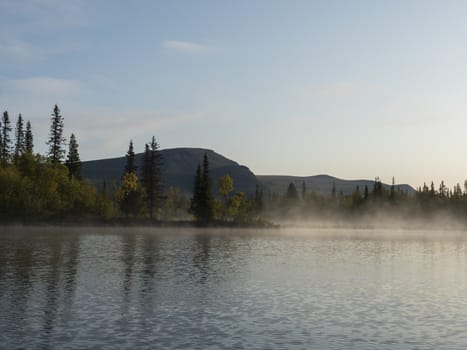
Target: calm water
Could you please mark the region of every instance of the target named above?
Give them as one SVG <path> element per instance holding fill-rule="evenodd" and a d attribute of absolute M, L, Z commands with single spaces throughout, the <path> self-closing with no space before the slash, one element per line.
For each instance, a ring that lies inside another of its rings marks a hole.
<path fill-rule="evenodd" d="M 454 232 L 315 230 L 296 229 L 288 232 L 270 231 L 199 230 L 188 232 L 172 230 L 90 228 L 86 229 L 10 229 L 0 228 L 0 348 L 13 349 L 157 348 L 164 349 L 467 349 L 467 232 Z"/>

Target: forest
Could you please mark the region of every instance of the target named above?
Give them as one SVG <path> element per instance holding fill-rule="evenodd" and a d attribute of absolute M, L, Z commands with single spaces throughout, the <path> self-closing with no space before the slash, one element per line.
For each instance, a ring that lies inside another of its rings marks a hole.
<path fill-rule="evenodd" d="M 339 218 L 360 220 L 383 213 L 406 218 L 429 218 L 436 214 L 453 216 L 463 222 L 467 215 L 467 181 L 463 188 L 458 184 L 449 190 L 442 181 L 437 189 L 432 181 L 429 187 L 425 184 L 412 194 L 402 191 L 393 182 L 389 189 L 385 188 L 379 178 L 375 178 L 372 188 L 356 188 L 351 195 L 345 195 L 334 186 L 330 194 L 320 194 L 308 190 L 305 183 L 297 187 L 293 182 L 281 193 L 266 192 L 258 182 L 254 196 L 235 191 L 234 181 L 229 174 L 213 179 L 210 174 L 208 158 L 206 154 L 193 175 L 193 189 L 191 199 L 182 194 L 179 188 L 171 187 L 164 189 L 164 179 L 161 167 L 163 160 L 155 137 L 145 144 L 142 163 L 137 165 L 133 142 L 130 140 L 120 181 L 108 184 L 104 182 L 97 187 L 82 177 L 78 140 L 73 132 L 67 141 L 64 135 L 64 119 L 59 108 L 56 104 L 51 114 L 50 127 L 47 144 L 48 152 L 42 155 L 34 152 L 34 138 L 31 124 L 19 114 L 14 128 L 7 111 L 3 112 L 0 122 L 0 221 L 10 223 L 108 223 L 123 224 L 190 223 L 202 225 L 266 225 L 270 221 L 289 219 Z"/>

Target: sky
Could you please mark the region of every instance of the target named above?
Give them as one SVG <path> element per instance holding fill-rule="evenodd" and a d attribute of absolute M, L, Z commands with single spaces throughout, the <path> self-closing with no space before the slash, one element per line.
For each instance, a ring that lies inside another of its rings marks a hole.
<path fill-rule="evenodd" d="M 295 0 L 177 1 L 138 0 L 132 1 L 100 0 L 0 0 L 0 109 L 7 110 L 14 123 L 19 113 L 31 122 L 35 138 L 35 150 L 44 154 L 50 125 L 50 115 L 55 104 L 62 110 L 67 139 L 72 132 L 76 135 L 82 160 L 124 156 L 131 138 L 139 152 L 154 134 L 161 148 L 198 147 L 212 149 L 248 167 L 257 175 L 282 174 L 304 176 L 327 174 L 346 179 L 372 179 L 378 176 L 385 182 L 408 183 L 415 187 L 444 180 L 447 185 L 464 184 L 467 172 L 467 1 L 331 1 Z"/>

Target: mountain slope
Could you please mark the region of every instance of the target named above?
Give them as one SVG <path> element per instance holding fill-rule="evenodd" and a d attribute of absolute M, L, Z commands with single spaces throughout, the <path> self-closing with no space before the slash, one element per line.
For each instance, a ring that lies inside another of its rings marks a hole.
<path fill-rule="evenodd" d="M 163 181 L 165 189 L 171 186 L 179 187 L 184 194 L 191 195 L 197 165 L 202 163 L 204 154 L 207 154 L 210 164 L 211 174 L 214 181 L 219 177 L 229 174 L 234 180 L 235 191 L 241 191 L 251 196 L 255 193 L 256 185 L 260 184 L 265 194 L 275 193 L 281 195 L 285 193 L 290 182 L 294 182 L 299 192 L 304 181 L 308 192 L 315 192 L 326 195 L 330 195 L 334 182 L 338 193 L 341 191 L 345 194 L 351 194 L 358 185 L 362 193 L 366 184 L 371 193 L 374 181 L 370 180 L 345 180 L 326 175 L 320 175 L 304 177 L 291 176 L 261 175 L 256 176 L 246 167 L 211 150 L 196 148 L 173 148 L 159 151 L 163 158 Z M 99 187 L 105 180 L 109 186 L 113 181 L 119 181 L 122 175 L 125 164 L 125 157 L 113 158 L 82 162 L 82 175 Z M 414 189 L 408 184 L 395 185 L 410 194 L 414 194 Z M 137 164 L 141 166 L 143 154 L 141 153 L 136 155 Z M 383 184 L 386 189 L 391 185 Z"/>
<path fill-rule="evenodd" d="M 304 177 L 292 176 L 262 175 L 258 175 L 256 176 L 266 190 L 271 193 L 284 194 L 288 186 L 291 182 L 294 183 L 298 191 L 301 191 L 303 182 L 305 182 L 308 193 L 311 191 L 326 195 L 331 193 L 334 182 L 335 184 L 337 194 L 341 191 L 345 194 L 351 194 L 358 185 L 362 194 L 366 184 L 370 192 L 372 192 L 374 181 L 368 180 L 345 180 L 326 175 L 320 175 Z M 395 187 L 410 194 L 414 194 L 414 189 L 409 185 L 405 184 L 396 184 Z M 389 189 L 391 185 L 383 184 L 383 187 Z"/>
<path fill-rule="evenodd" d="M 237 163 L 211 150 L 196 148 L 176 148 L 160 150 L 163 160 L 162 172 L 163 180 L 163 184 L 166 189 L 171 186 L 179 187 L 184 194 L 191 194 L 193 186 L 194 177 L 198 164 L 201 164 L 205 153 L 207 154 L 209 160 L 211 175 L 214 181 L 218 178 L 227 174 L 233 178 L 235 191 L 242 191 L 251 196 L 255 191 L 257 180 L 255 176 L 248 168 Z M 122 175 L 126 160 L 125 157 L 114 158 L 88 161 L 82 163 L 82 175 L 98 186 L 102 184 L 104 180 L 109 184 L 120 179 Z M 141 165 L 144 154 L 140 153 L 136 155 L 136 164 Z"/>

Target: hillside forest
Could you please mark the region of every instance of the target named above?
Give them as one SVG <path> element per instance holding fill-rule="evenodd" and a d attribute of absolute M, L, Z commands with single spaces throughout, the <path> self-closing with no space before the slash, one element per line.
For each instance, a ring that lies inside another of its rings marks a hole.
<path fill-rule="evenodd" d="M 379 178 L 375 178 L 373 186 L 358 187 L 350 194 L 345 194 L 334 185 L 330 193 L 322 194 L 308 190 L 305 182 L 298 186 L 292 182 L 280 193 L 266 191 L 259 181 L 253 196 L 235 190 L 235 184 L 229 173 L 217 178 L 211 178 L 209 160 L 206 153 L 193 174 L 193 190 L 190 198 L 177 187 L 164 187 L 163 159 L 159 151 L 159 145 L 154 136 L 144 145 L 142 161 L 137 165 L 133 142 L 130 140 L 120 180 L 111 183 L 93 184 L 82 176 L 78 140 L 73 132 L 66 140 L 64 133 L 64 119 L 59 108 L 56 104 L 51 115 L 46 154 L 35 153 L 32 125 L 19 114 L 14 127 L 7 111 L 3 112 L 0 122 L 0 221 L 11 223 L 30 223 L 41 222 L 64 223 L 192 223 L 204 225 L 264 225 L 269 221 L 288 219 L 339 218 L 361 220 L 384 213 L 403 218 L 429 218 L 436 214 L 453 216 L 462 220 L 467 217 L 467 180 L 462 189 L 459 183 L 451 189 L 446 187 L 443 182 L 437 187 L 432 181 L 430 185 L 423 184 L 413 195 L 398 188 L 393 181 L 389 188 L 385 188 Z"/>

